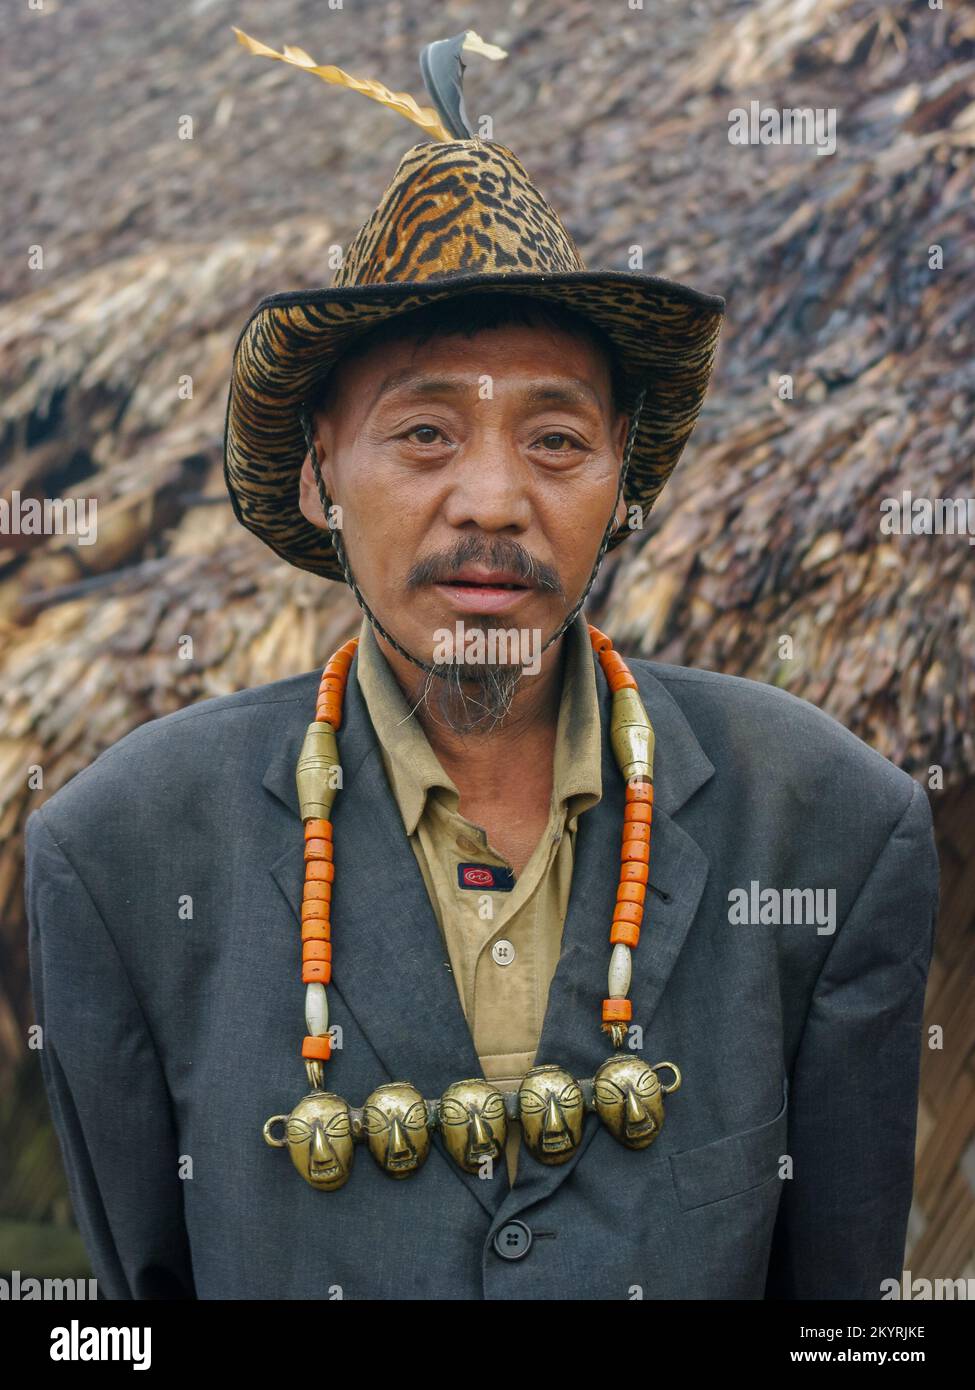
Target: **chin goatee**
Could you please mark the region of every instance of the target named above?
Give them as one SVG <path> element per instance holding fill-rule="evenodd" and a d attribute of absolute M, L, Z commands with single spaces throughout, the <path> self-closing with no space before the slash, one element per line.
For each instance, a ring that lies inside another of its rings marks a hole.
<path fill-rule="evenodd" d="M 427 677 L 421 697 L 431 712 L 452 731 L 459 734 L 490 733 L 499 726 L 510 711 L 517 684 L 523 674 L 523 667 L 518 665 L 464 665 L 453 663 L 435 664 Z"/>

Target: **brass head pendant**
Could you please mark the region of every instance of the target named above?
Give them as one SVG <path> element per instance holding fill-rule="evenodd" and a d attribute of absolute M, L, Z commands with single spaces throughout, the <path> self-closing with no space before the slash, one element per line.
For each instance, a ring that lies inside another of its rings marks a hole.
<path fill-rule="evenodd" d="M 555 1065 L 535 1067 L 523 1078 L 518 1094 L 518 1107 L 524 1144 L 530 1154 L 540 1162 L 552 1165 L 562 1164 L 571 1159 L 581 1142 L 585 1110 L 582 1088 L 568 1072 Z"/>

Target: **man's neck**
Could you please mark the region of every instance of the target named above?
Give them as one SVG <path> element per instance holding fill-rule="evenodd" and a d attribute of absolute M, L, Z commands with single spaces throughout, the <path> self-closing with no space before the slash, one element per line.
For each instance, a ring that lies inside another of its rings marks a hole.
<path fill-rule="evenodd" d="M 511 770 L 513 758 L 551 765 L 554 753 L 566 655 L 565 634 L 543 654 L 538 675 L 521 677 L 516 687 L 509 712 L 494 729 L 462 734 L 448 727 L 420 698 L 427 676 L 396 651 L 374 630 L 375 639 L 442 767 L 457 783 L 484 787 L 511 786 Z M 466 688 L 476 699 L 476 686 L 467 684 Z"/>

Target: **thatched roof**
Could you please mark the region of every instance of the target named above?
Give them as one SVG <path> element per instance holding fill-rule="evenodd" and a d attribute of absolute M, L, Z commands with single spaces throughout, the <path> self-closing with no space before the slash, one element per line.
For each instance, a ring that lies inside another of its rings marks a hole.
<path fill-rule="evenodd" d="M 972 550 L 965 536 L 884 535 L 880 525 L 883 498 L 965 498 L 975 495 L 975 198 L 975 15 L 937 15 L 906 4 L 884 7 L 833 0 L 827 4 L 758 4 L 730 27 L 676 86 L 711 184 L 711 195 L 694 187 L 694 204 L 722 233 L 694 263 L 729 297 L 729 321 L 708 418 L 650 522 L 640 556 L 621 564 L 607 618 L 618 642 L 660 659 L 772 681 L 816 702 L 910 772 L 941 763 L 948 783 L 975 771 L 975 593 Z M 715 150 L 728 110 L 760 94 L 763 106 L 836 106 L 837 151 L 829 156 L 771 146 Z M 679 196 L 669 206 L 667 241 L 676 245 L 685 204 Z M 929 246 L 943 246 L 944 269 L 929 269 Z M 791 635 L 795 655 L 781 661 L 778 640 Z M 780 378 L 793 377 L 792 399 L 779 399 Z"/>
<path fill-rule="evenodd" d="M 778 682 L 818 703 L 911 772 L 941 762 L 950 781 L 975 772 L 975 632 L 971 547 L 959 537 L 881 535 L 878 504 L 883 496 L 965 497 L 973 487 L 975 13 L 896 0 L 765 0 L 746 9 L 724 0 L 677 6 L 662 25 L 655 5 L 603 15 L 579 0 L 482 4 L 478 32 L 510 50 L 507 62 L 468 67 L 468 110 L 493 114 L 495 138 L 512 146 L 575 234 L 588 264 L 627 268 L 631 246 L 643 246 L 644 268 L 728 297 L 728 318 L 712 393 L 686 456 L 643 531 L 608 560 L 592 616 L 626 651 Z M 20 11 L 5 58 L 0 110 L 21 143 L 0 170 L 6 256 L 0 257 L 0 429 L 5 446 L 0 495 L 98 497 L 99 543 L 0 537 L 0 647 L 5 672 L 0 743 L 0 885 L 6 976 L 0 996 L 0 1060 L 22 1056 L 27 1015 L 19 828 L 29 809 L 136 724 L 195 700 L 313 668 L 359 623 L 347 592 L 283 565 L 234 522 L 221 477 L 221 443 L 231 349 L 248 312 L 266 292 L 329 283 L 328 248 L 350 241 L 418 132 L 375 104 L 244 53 L 230 33 L 234 22 L 276 47 L 288 42 L 423 99 L 416 52 L 469 20 L 456 6 L 435 29 L 414 5 L 378 7 L 374 25 L 306 1 L 269 21 L 226 0 L 174 10 L 138 0 L 119 11 L 86 0 L 48 13 Z M 728 143 L 728 112 L 756 98 L 765 106 L 837 108 L 837 151 Z M 45 269 L 28 270 L 25 246 L 43 245 Z M 27 791 L 27 768 L 43 765 L 44 792 Z M 176 139 L 182 114 L 194 115 L 194 139 Z M 928 269 L 930 245 L 944 247 L 944 269 Z M 193 636 L 194 660 L 180 660 L 178 638 Z M 794 659 L 780 661 L 778 639 L 792 636 Z M 793 377 L 793 400 L 778 398 L 781 376 Z"/>

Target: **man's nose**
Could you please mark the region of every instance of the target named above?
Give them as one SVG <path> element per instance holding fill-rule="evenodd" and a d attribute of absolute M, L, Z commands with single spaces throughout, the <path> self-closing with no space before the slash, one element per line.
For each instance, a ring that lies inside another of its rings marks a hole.
<path fill-rule="evenodd" d="M 532 513 L 525 462 L 513 441 L 502 440 L 493 434 L 478 436 L 454 463 L 450 488 L 445 507 L 446 518 L 451 526 L 458 528 L 475 524 L 487 534 L 513 528 L 524 531 L 530 525 Z"/>

